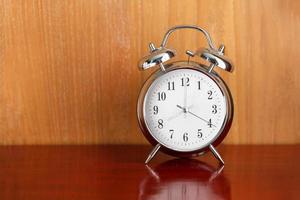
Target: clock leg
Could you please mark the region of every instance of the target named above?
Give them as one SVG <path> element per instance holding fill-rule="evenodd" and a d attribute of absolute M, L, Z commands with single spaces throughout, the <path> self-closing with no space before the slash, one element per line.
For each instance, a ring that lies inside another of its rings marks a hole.
<path fill-rule="evenodd" d="M 156 154 L 157 153 L 161 146 L 160 144 L 157 144 L 150 153 L 147 158 L 145 162 L 145 164 L 146 164 L 151 161 L 151 160 Z"/>
<path fill-rule="evenodd" d="M 213 145 L 209 145 L 209 148 L 212 153 L 216 159 L 217 159 L 224 165 L 225 164 L 222 158 Z"/>

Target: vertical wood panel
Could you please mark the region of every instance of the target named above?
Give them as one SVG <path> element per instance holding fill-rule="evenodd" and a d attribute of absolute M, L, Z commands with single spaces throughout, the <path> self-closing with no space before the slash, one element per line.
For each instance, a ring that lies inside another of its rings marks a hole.
<path fill-rule="evenodd" d="M 137 60 L 147 53 L 147 45 L 151 40 L 158 45 L 161 41 L 163 35 L 169 27 L 180 24 L 197 24 L 210 32 L 216 44 L 225 43 L 226 53 L 235 63 L 236 69 L 233 74 L 220 72 L 232 90 L 235 103 L 235 116 L 233 126 L 225 143 L 300 143 L 300 113 L 300 61 L 298 47 L 300 43 L 300 4 L 296 1 L 270 1 L 207 0 L 167 1 L 114 1 L 108 0 L 98 1 L 94 0 L 64 1 L 33 1 L 1 0 L 0 19 L 0 144 L 37 144 L 124 143 L 146 143 L 138 128 L 135 113 L 135 107 L 139 89 L 151 72 L 140 72 L 137 68 Z M 190 31 L 184 31 L 173 34 L 168 45 L 177 49 L 180 54 L 176 59 L 187 59 L 183 52 L 187 49 L 195 49 L 206 44 L 202 36 Z"/>

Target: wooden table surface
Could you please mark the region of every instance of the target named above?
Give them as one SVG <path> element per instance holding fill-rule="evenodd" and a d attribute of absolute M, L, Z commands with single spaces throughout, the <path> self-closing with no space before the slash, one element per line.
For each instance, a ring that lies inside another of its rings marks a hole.
<path fill-rule="evenodd" d="M 178 159 L 159 153 L 147 167 L 143 163 L 151 146 L 130 146 L 125 146 L 0 146 L 0 200 L 13 199 L 39 199 L 44 200 L 49 199 L 53 200 L 62 199 L 129 199 L 224 199 L 299 199 L 300 185 L 299 159 L 300 151 L 300 145 L 286 146 L 222 146 L 218 148 L 226 163 L 224 168 L 220 167 L 210 153 L 195 160 L 187 159 Z"/>

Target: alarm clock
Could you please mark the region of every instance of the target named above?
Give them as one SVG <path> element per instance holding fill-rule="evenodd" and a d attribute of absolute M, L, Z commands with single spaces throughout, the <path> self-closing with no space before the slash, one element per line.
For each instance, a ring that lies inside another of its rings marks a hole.
<path fill-rule="evenodd" d="M 171 27 L 165 34 L 160 47 L 156 48 L 153 43 L 149 43 L 150 54 L 140 60 L 138 66 L 140 70 L 146 70 L 153 67 L 159 67 L 145 82 L 139 94 L 137 106 L 137 114 L 139 125 L 143 134 L 154 147 L 145 161 L 146 165 L 155 155 L 159 150 L 170 155 L 181 157 L 188 157 L 201 155 L 209 151 L 224 165 L 224 161 L 216 149 L 216 146 L 221 143 L 229 131 L 233 117 L 233 101 L 229 89 L 223 80 L 214 69 L 217 67 L 229 72 L 233 72 L 233 66 L 230 60 L 224 56 L 224 44 L 216 49 L 209 34 L 209 33 L 200 27 L 189 25 Z M 190 29 L 198 31 L 204 34 L 208 44 L 208 48 L 200 48 L 194 52 L 187 50 L 188 59 L 185 61 L 179 61 L 173 62 L 169 61 L 176 55 L 176 51 L 166 47 L 169 36 L 175 31 L 182 29 Z M 192 61 L 191 57 L 199 57 L 206 60 L 207 65 L 196 61 Z"/>

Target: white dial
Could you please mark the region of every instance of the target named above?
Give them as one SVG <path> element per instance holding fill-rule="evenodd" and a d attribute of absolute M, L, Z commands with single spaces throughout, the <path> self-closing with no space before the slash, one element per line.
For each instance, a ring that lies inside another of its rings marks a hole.
<path fill-rule="evenodd" d="M 151 85 L 146 93 L 143 106 L 143 113 L 146 125 L 151 135 L 160 143 L 170 149 L 183 152 L 194 151 L 205 147 L 215 140 L 223 127 L 226 116 L 226 99 L 223 93 L 215 81 L 205 74 L 199 71 L 192 69 L 175 69 L 157 78 Z"/>

